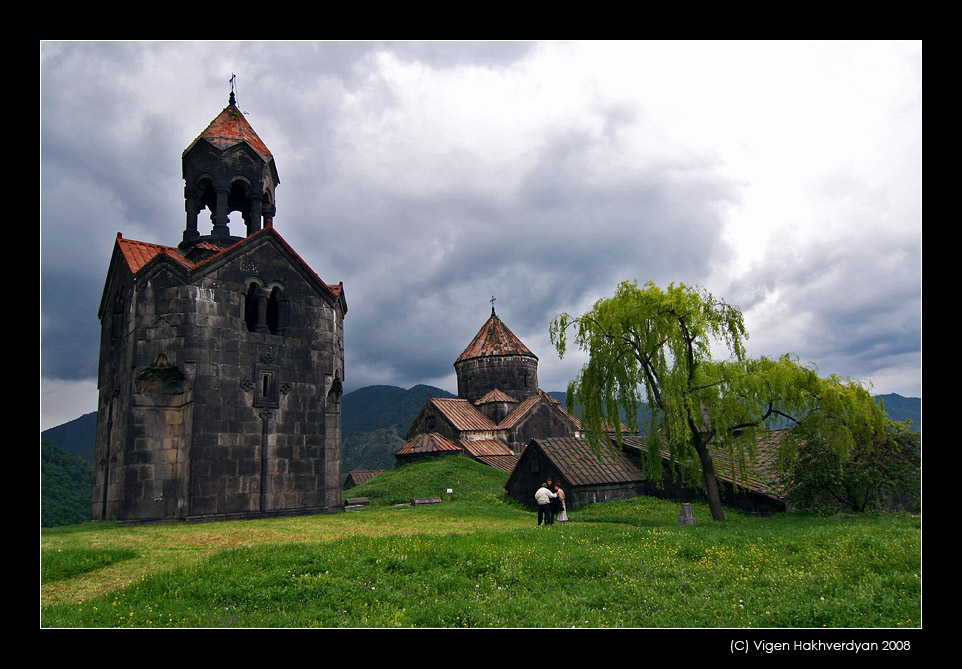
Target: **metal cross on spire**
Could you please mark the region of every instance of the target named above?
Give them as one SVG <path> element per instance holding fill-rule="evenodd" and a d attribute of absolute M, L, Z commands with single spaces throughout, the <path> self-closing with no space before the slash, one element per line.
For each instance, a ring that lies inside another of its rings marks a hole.
<path fill-rule="evenodd" d="M 494 303 L 496 300 L 496 299 L 493 295 L 490 300 L 492 307 L 492 315 L 496 314 L 495 313 Z"/>
<path fill-rule="evenodd" d="M 230 105 L 236 105 L 235 91 L 236 81 L 236 75 L 232 73 L 232 75 L 229 81 L 231 89 L 229 100 Z"/>

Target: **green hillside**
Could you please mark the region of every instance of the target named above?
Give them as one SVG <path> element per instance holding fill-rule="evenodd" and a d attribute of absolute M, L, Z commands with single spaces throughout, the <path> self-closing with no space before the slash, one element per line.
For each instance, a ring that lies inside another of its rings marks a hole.
<path fill-rule="evenodd" d="M 727 523 L 710 523 L 706 504 L 693 504 L 696 525 L 678 525 L 679 503 L 647 497 L 588 505 L 572 511 L 569 524 L 538 528 L 536 514 L 505 498 L 499 484 L 504 474 L 464 458 L 452 457 L 415 464 L 385 474 L 381 487 L 406 490 L 404 496 L 441 496 L 442 503 L 423 506 L 376 504 L 358 512 L 216 523 L 128 526 L 98 522 L 41 531 L 42 627 L 229 628 L 315 627 L 328 628 L 890 628 L 901 642 L 921 623 L 921 520 L 902 513 L 828 517 L 793 512 L 760 519 L 730 508 Z M 373 486 L 365 490 L 375 499 L 384 488 Z"/>
<path fill-rule="evenodd" d="M 509 473 L 463 457 L 450 456 L 412 464 L 384 472 L 370 481 L 352 488 L 344 497 L 368 497 L 372 505 L 390 505 L 409 502 L 416 497 L 439 497 L 446 502 L 459 501 L 483 502 L 521 508 L 508 497 L 504 487 Z"/>

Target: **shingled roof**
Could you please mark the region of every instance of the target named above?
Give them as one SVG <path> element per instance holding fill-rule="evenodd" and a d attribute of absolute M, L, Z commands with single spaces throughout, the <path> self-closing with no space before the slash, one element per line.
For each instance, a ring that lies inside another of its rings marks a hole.
<path fill-rule="evenodd" d="M 525 356 L 538 359 L 511 331 L 500 319 L 492 307 L 492 313 L 490 317 L 471 342 L 455 362 L 455 365 L 466 360 L 483 357 L 498 356 Z"/>
<path fill-rule="evenodd" d="M 419 434 L 409 440 L 395 452 L 394 456 L 443 452 L 447 451 L 456 452 L 462 449 L 441 435 L 436 433 L 429 433 L 427 434 Z"/>
<path fill-rule="evenodd" d="M 450 423 L 458 431 L 497 430 L 497 426 L 486 416 L 477 409 L 469 400 L 460 398 L 436 398 L 432 397 L 428 399 Z"/>
<path fill-rule="evenodd" d="M 511 429 L 522 420 L 541 403 L 545 402 L 566 417 L 570 419 L 572 418 L 561 405 L 558 401 L 543 391 L 539 391 L 538 395 L 533 395 L 527 398 L 522 402 L 497 425 L 498 429 Z M 573 423 L 577 429 L 578 423 L 573 420 Z"/>
<path fill-rule="evenodd" d="M 132 274 L 136 275 L 141 269 L 157 256 L 164 255 L 174 260 L 187 268 L 191 268 L 195 265 L 178 248 L 126 239 L 118 232 L 116 240 L 117 247 L 122 257 L 125 261 Z"/>
<path fill-rule="evenodd" d="M 739 471 L 738 465 L 727 452 L 712 449 L 711 454 L 715 466 L 717 478 L 732 484 L 737 477 L 737 486 L 768 497 L 782 499 L 782 487 L 779 481 L 777 469 L 778 448 L 782 439 L 790 432 L 786 429 L 780 430 L 761 430 L 757 431 L 756 454 L 754 459 L 746 463 L 745 471 Z M 625 436 L 623 440 L 623 448 L 641 454 L 645 447 L 645 438 L 638 436 Z M 662 456 L 665 461 L 670 460 L 670 453 L 666 448 L 662 448 Z"/>
<path fill-rule="evenodd" d="M 532 439 L 528 447 L 537 446 L 551 461 L 558 469 L 562 476 L 573 486 L 618 483 L 629 483 L 643 481 L 645 477 L 635 464 L 620 452 L 604 450 L 597 456 L 586 441 L 573 437 Z"/>
<path fill-rule="evenodd" d="M 362 484 L 385 472 L 387 470 L 351 470 L 346 478 L 345 485 L 349 487 Z"/>

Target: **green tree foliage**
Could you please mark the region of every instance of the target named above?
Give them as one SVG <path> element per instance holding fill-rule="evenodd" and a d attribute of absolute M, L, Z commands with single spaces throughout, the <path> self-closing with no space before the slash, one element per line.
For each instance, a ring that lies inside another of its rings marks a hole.
<path fill-rule="evenodd" d="M 888 506 L 916 508 L 920 497 L 921 482 L 920 475 L 920 435 L 910 429 L 908 424 L 884 419 L 880 421 L 868 420 L 861 414 L 833 416 L 827 411 L 818 411 L 805 418 L 784 443 L 780 456 L 780 464 L 784 472 L 788 499 L 795 507 L 812 509 L 825 508 L 856 512 L 874 510 Z M 840 423 L 847 429 L 838 429 Z"/>
<path fill-rule="evenodd" d="M 90 514 L 93 477 L 93 466 L 82 458 L 67 452 L 48 441 L 41 440 L 41 527 L 49 527 L 79 523 L 90 520 Z"/>
<path fill-rule="evenodd" d="M 744 343 L 748 336 L 741 311 L 703 290 L 674 283 L 664 290 L 650 282 L 640 289 L 636 282 L 622 282 L 613 297 L 599 300 L 591 311 L 577 318 L 563 313 L 551 323 L 551 341 L 563 358 L 567 350 L 569 330 L 573 330 L 574 343 L 590 357 L 575 380 L 569 385 L 567 403 L 579 417 L 591 443 L 597 450 L 612 430 L 621 442 L 623 414 L 628 432 L 640 430 L 636 417 L 640 403 L 646 400 L 652 409 L 648 430 L 648 474 L 660 479 L 662 445 L 666 445 L 673 463 L 697 462 L 714 520 L 724 521 L 712 452 L 726 452 L 736 465 L 735 480 L 745 474 L 747 461 L 756 454 L 756 428 L 810 414 L 824 401 L 837 413 L 880 413 L 868 393 L 855 393 L 855 385 L 837 379 L 821 380 L 814 369 L 800 364 L 790 354 L 777 359 L 746 357 Z M 713 348 L 727 350 L 728 359 L 720 362 L 713 359 Z"/>

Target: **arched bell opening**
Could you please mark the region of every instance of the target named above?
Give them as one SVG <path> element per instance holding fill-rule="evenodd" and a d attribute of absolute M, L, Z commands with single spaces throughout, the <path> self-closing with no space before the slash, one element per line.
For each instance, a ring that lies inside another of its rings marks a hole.
<path fill-rule="evenodd" d="M 290 304 L 282 286 L 278 284 L 266 288 L 256 279 L 252 279 L 249 284 L 245 295 L 244 312 L 244 318 L 248 331 L 276 335 L 285 335 L 289 323 Z"/>

